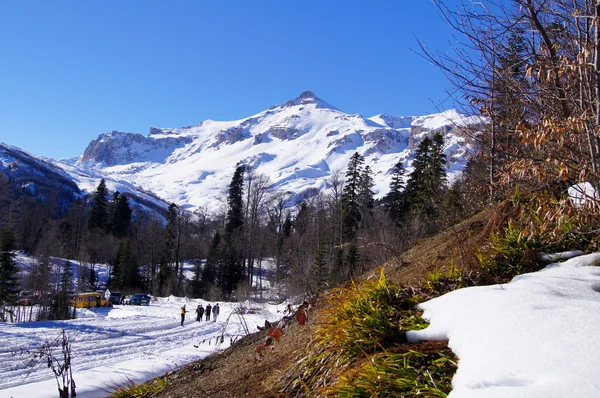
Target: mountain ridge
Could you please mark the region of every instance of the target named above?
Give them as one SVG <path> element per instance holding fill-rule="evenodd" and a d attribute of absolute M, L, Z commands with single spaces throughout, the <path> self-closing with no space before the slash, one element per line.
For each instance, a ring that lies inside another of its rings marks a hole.
<path fill-rule="evenodd" d="M 448 171 L 451 177 L 457 175 L 465 166 L 468 156 L 477 150 L 470 131 L 486 122 L 482 117 L 470 117 L 451 110 L 432 115 L 395 117 L 384 113 L 367 118 L 357 114 L 347 114 L 324 101 L 311 92 L 306 90 L 300 96 L 248 117 L 232 121 L 205 120 L 196 125 L 177 128 L 164 128 L 152 127 L 147 135 L 114 131 L 101 134 L 87 146 L 79 160 L 45 161 L 69 175 L 82 191 L 93 192 L 100 178 L 105 178 L 109 189 L 130 192 L 152 193 L 161 200 L 155 204 L 164 208 L 170 202 L 191 210 L 202 208 L 212 211 L 218 211 L 236 165 L 241 162 L 252 168 L 254 172 L 269 177 L 271 190 L 289 192 L 289 206 L 328 187 L 328 179 L 333 173 L 345 171 L 351 155 L 355 152 L 362 154 L 374 173 L 376 198 L 386 194 L 390 179 L 389 171 L 400 160 L 409 173 L 411 169 L 412 157 L 420 140 L 437 132 L 442 133 L 445 140 L 444 150 L 448 156 Z"/>

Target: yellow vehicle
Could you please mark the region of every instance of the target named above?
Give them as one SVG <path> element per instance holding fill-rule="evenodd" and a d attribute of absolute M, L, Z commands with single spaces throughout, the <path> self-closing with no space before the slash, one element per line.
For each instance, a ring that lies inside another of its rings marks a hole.
<path fill-rule="evenodd" d="M 88 292 L 84 293 L 76 293 L 72 300 L 71 305 L 76 308 L 85 308 L 104 307 L 108 306 L 109 301 L 105 299 L 102 293 L 94 292 Z"/>

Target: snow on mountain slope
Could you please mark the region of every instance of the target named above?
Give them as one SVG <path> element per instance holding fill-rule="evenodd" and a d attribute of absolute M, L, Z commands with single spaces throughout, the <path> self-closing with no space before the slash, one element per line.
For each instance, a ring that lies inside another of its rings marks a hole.
<path fill-rule="evenodd" d="M 42 201 L 53 199 L 62 210 L 68 209 L 73 201 L 84 197 L 85 191 L 90 192 L 95 190 L 102 175 L 88 171 L 83 171 L 72 165 L 80 161 L 72 159 L 58 162 L 48 158 L 34 155 L 15 147 L 0 142 L 0 170 L 11 182 L 11 186 L 18 195 L 26 195 Z M 129 182 L 121 180 L 108 180 L 107 185 L 110 190 L 128 193 L 134 207 L 150 208 L 154 210 L 166 209 L 168 204 L 149 192 L 145 192 Z"/>
<path fill-rule="evenodd" d="M 481 118 L 468 118 L 453 111 L 418 117 L 397 117 L 381 114 L 370 118 L 344 113 L 308 91 L 283 104 L 275 106 L 248 118 L 232 121 L 220 121 L 206 120 L 195 126 L 179 128 L 151 128 L 149 135 L 115 132 L 102 134 L 88 145 L 81 159 L 55 163 L 72 176 L 82 190 L 93 191 L 100 178 L 105 178 L 110 189 L 121 187 L 122 192 L 138 190 L 155 194 L 168 204 L 172 202 L 189 209 L 204 207 L 211 211 L 218 210 L 221 206 L 236 165 L 240 162 L 252 167 L 255 172 L 269 177 L 272 189 L 293 192 L 295 199 L 311 191 L 327 188 L 327 179 L 336 171 L 345 172 L 350 157 L 356 152 L 361 154 L 374 173 L 376 197 L 382 197 L 388 190 L 391 177 L 388 172 L 400 160 L 409 171 L 414 151 L 422 137 L 438 132 L 444 134 L 449 172 L 456 174 L 463 169 L 469 154 L 476 151 L 466 132 L 466 127 L 480 125 L 485 121 Z"/>

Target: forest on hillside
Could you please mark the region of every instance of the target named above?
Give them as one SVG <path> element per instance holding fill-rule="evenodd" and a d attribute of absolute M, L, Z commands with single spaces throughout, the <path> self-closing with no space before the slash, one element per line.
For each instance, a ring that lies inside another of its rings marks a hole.
<path fill-rule="evenodd" d="M 8 319 L 11 307 L 17 303 L 21 292 L 45 292 L 42 315 L 53 320 L 66 315 L 51 303 L 65 303 L 68 293 L 97 289 L 96 264 L 110 264 L 109 289 L 127 292 L 143 291 L 162 296 L 172 295 L 215 299 L 245 299 L 256 286 L 254 277 L 267 257 L 275 262 L 274 282 L 281 287 L 281 296 L 313 296 L 347 281 L 406 249 L 411 243 L 449 227 L 489 205 L 526 197 L 530 207 L 514 227 L 524 238 L 541 245 L 591 247 L 596 244 L 597 202 L 591 199 L 583 209 L 576 209 L 566 196 L 567 188 L 584 181 L 598 187 L 600 172 L 600 6 L 590 0 L 525 0 L 472 2 L 464 0 L 456 6 L 436 1 L 440 16 L 455 30 L 455 53 L 440 53 L 420 43 L 423 56 L 443 69 L 456 88 L 452 95 L 461 101 L 466 111 L 488 117 L 489 125 L 471 134 L 478 144 L 479 152 L 470 160 L 461 178 L 447 185 L 442 137 L 435 135 L 421 140 L 410 174 L 397 162 L 389 194 L 380 201 L 373 198 L 372 172 L 360 154 L 355 153 L 345 173 L 332 175 L 327 191 L 311 192 L 294 207 L 288 207 L 290 193 L 270 191 L 267 179 L 243 164 L 236 165 L 221 211 L 213 215 L 202 209 L 189 213 L 182 204 L 172 203 L 165 215 L 133 206 L 125 193 L 108 192 L 103 180 L 91 195 L 63 207 L 51 199 L 39 201 L 24 194 L 16 182 L 0 176 L 0 319 Z M 16 249 L 38 258 L 36 265 L 22 279 L 14 260 Z M 183 262 L 195 263 L 193 278 L 184 278 Z M 52 268 L 49 257 L 67 259 L 59 269 Z M 74 286 L 69 275 L 79 275 Z"/>

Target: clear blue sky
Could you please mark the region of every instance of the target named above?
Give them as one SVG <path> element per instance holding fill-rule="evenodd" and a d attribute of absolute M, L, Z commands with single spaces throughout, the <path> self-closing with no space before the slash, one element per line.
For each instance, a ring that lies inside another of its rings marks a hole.
<path fill-rule="evenodd" d="M 398 116 L 432 113 L 452 107 L 445 92 L 449 85 L 440 71 L 411 50 L 418 50 L 416 36 L 430 47 L 443 50 L 449 46 L 450 30 L 442 22 L 430 0 L 403 1 L 329 0 L 276 1 L 260 0 L 219 1 L 83 0 L 6 0 L 0 2 L 0 140 L 38 155 L 59 158 L 81 155 L 90 141 L 101 133 L 114 130 L 147 134 L 150 127 L 178 127 L 197 124 L 206 119 L 231 120 L 244 118 L 291 99 L 308 90 L 345 112 L 371 116 L 382 112 Z"/>

